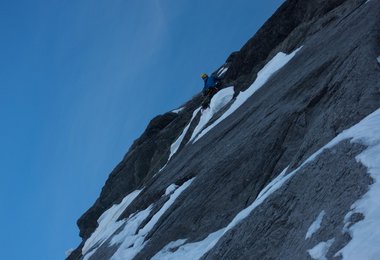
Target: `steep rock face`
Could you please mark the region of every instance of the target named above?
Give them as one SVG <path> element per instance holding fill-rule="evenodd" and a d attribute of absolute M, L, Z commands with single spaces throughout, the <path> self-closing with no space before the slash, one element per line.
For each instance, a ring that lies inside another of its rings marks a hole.
<path fill-rule="evenodd" d="M 328 1 L 324 0 L 312 1 L 286 1 L 252 38 L 243 46 L 241 50 L 230 55 L 226 62 L 229 69 L 226 73 L 226 81 L 234 85 L 241 85 L 245 87 L 252 82 L 258 70 L 254 67 L 261 66 L 267 59 L 269 54 L 295 30 L 300 31 L 301 27 L 303 32 L 298 32 L 300 40 L 296 37 L 292 37 L 293 45 L 289 47 L 294 49 L 294 45 L 304 40 L 306 35 L 302 35 L 317 20 L 344 2 L 344 0 L 338 0 Z M 298 42 L 294 42 L 296 39 Z"/>
<path fill-rule="evenodd" d="M 327 150 L 315 161 L 305 167 L 285 186 L 265 203 L 255 210 L 247 220 L 241 223 L 232 231 L 228 232 L 212 250 L 205 255 L 202 259 L 249 259 L 254 255 L 256 259 L 307 259 L 307 250 L 312 248 L 321 241 L 327 241 L 334 238 L 335 246 L 328 251 L 327 258 L 332 259 L 335 253 L 339 251 L 351 238 L 348 234 L 342 232 L 344 225 L 343 219 L 350 210 L 351 205 L 366 192 L 368 186 L 372 181 L 366 172 L 365 168 L 353 158 L 362 150 L 346 141 L 333 150 Z M 305 239 L 306 231 L 313 222 L 322 211 L 326 212 L 322 229 L 308 239 Z M 339 194 L 339 199 L 335 201 L 336 194 Z"/>
<path fill-rule="evenodd" d="M 307 1 L 289 0 L 284 3 L 274 15 L 240 51 L 231 55 L 223 66 L 228 68 L 224 81 L 227 85 L 233 83 L 236 91 L 247 89 L 256 78 L 258 73 L 279 51 L 290 52 L 299 47 L 303 46 L 293 59 L 276 73 L 238 109 L 195 143 L 188 142 L 200 118 L 200 113 L 191 116 L 202 100 L 198 95 L 184 105 L 185 109 L 178 113 L 169 113 L 154 119 L 140 138 L 133 145 L 123 160 L 111 174 L 94 206 L 77 221 L 84 241 L 68 259 L 82 259 L 84 253 L 87 259 L 106 259 L 123 255 L 125 259 L 149 259 L 174 241 L 185 239 L 187 244 L 206 240 L 210 235 L 227 227 L 237 214 L 256 201 L 264 188 L 283 172 L 290 172 L 300 166 L 313 154 L 345 129 L 349 128 L 380 107 L 380 67 L 376 59 L 380 54 L 380 35 L 379 24 L 380 2 L 373 0 L 369 2 L 356 0 L 324 1 Z M 325 150 L 312 162 L 302 167 L 294 177 L 238 224 L 216 239 L 215 244 L 209 243 L 207 251 L 197 257 L 208 259 L 306 259 L 310 256 L 306 252 L 320 241 L 334 239 L 326 257 L 331 258 L 351 240 L 350 234 L 342 232 L 345 216 L 353 203 L 364 195 L 372 181 L 363 165 L 355 160 L 355 156 L 364 150 L 365 146 L 344 141 L 332 148 Z M 128 225 L 128 220 L 103 241 L 94 244 L 91 249 L 83 253 L 82 248 L 98 225 L 97 220 L 111 206 L 119 203 L 129 192 L 144 188 L 117 219 L 121 221 L 137 215 L 151 206 L 148 216 L 139 224 L 140 228 L 124 240 L 132 239 L 137 234 L 143 244 L 132 243 L 125 248 L 114 240 Z M 328 223 L 310 239 L 305 239 L 306 230 L 321 211 L 325 211 Z M 191 180 L 191 185 L 156 219 L 171 197 L 166 191 L 173 183 L 180 187 Z M 187 129 L 176 155 L 167 163 L 171 145 Z M 215 122 L 229 106 L 214 115 L 210 122 Z M 351 223 L 359 221 L 364 217 L 357 213 Z M 173 252 L 185 242 L 181 242 L 167 251 Z M 149 223 L 154 223 L 152 228 L 143 233 Z"/>
<path fill-rule="evenodd" d="M 192 112 L 200 102 L 200 97 L 198 96 L 184 105 L 185 109 L 179 112 L 179 114 L 172 112 L 158 116 L 151 121 L 145 131 L 140 138 L 135 141 L 124 158 L 112 172 L 103 188 L 99 198 L 95 203 L 78 221 L 78 225 L 80 229 L 80 236 L 86 240 L 97 227 L 97 220 L 106 209 L 110 208 L 113 204 L 118 203 L 129 193 L 134 190 L 148 179 L 154 174 L 166 163 L 171 144 L 184 126 L 184 125 L 190 118 Z"/>

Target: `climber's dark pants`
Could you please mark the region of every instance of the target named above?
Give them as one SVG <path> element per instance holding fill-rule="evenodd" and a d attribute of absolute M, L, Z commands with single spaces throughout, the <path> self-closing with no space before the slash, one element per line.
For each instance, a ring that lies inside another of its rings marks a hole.
<path fill-rule="evenodd" d="M 214 88 L 210 88 L 204 92 L 205 99 L 204 100 L 202 103 L 202 109 L 207 109 L 209 106 L 210 102 L 212 98 L 219 90 L 217 87 L 212 87 Z"/>

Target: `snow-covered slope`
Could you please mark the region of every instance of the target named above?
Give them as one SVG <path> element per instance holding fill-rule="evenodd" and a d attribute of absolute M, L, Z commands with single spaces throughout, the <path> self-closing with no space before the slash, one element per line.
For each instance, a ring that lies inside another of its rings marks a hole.
<path fill-rule="evenodd" d="M 133 144 L 123 160 L 110 175 L 97 201 L 78 221 L 83 242 L 67 259 L 342 259 L 377 259 L 380 254 L 380 87 L 380 26 L 380 1 L 352 0 L 325 0 L 311 1 L 287 0 L 239 52 L 233 53 L 215 73 L 223 78 L 224 87 L 212 98 L 209 109 L 201 111 L 202 95 L 197 95 L 177 109 L 154 118 L 140 138 Z"/>

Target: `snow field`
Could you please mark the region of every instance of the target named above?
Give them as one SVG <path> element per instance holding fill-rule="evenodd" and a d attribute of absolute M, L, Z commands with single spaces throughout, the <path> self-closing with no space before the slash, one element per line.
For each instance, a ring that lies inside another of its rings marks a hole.
<path fill-rule="evenodd" d="M 281 52 L 274 56 L 273 59 L 266 64 L 263 69 L 258 72 L 257 77 L 255 81 L 248 89 L 244 91 L 239 94 L 234 102 L 228 110 L 218 119 L 212 124 L 202 131 L 199 135 L 195 140 L 195 142 L 201 138 L 213 128 L 230 115 L 234 112 L 251 96 L 267 82 L 272 75 L 286 65 L 302 48 L 302 46 L 294 51 L 289 55 Z"/>

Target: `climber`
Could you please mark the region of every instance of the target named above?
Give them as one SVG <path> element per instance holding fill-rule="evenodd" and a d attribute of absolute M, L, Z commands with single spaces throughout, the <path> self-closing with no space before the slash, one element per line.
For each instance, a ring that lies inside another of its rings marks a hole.
<path fill-rule="evenodd" d="M 204 81 L 204 87 L 202 92 L 205 99 L 204 100 L 202 103 L 202 110 L 204 110 L 208 108 L 211 100 L 214 95 L 218 92 L 221 86 L 221 82 L 220 78 L 215 77 L 211 75 L 211 76 L 206 75 L 208 74 L 203 73 L 202 72 L 201 77 Z"/>

